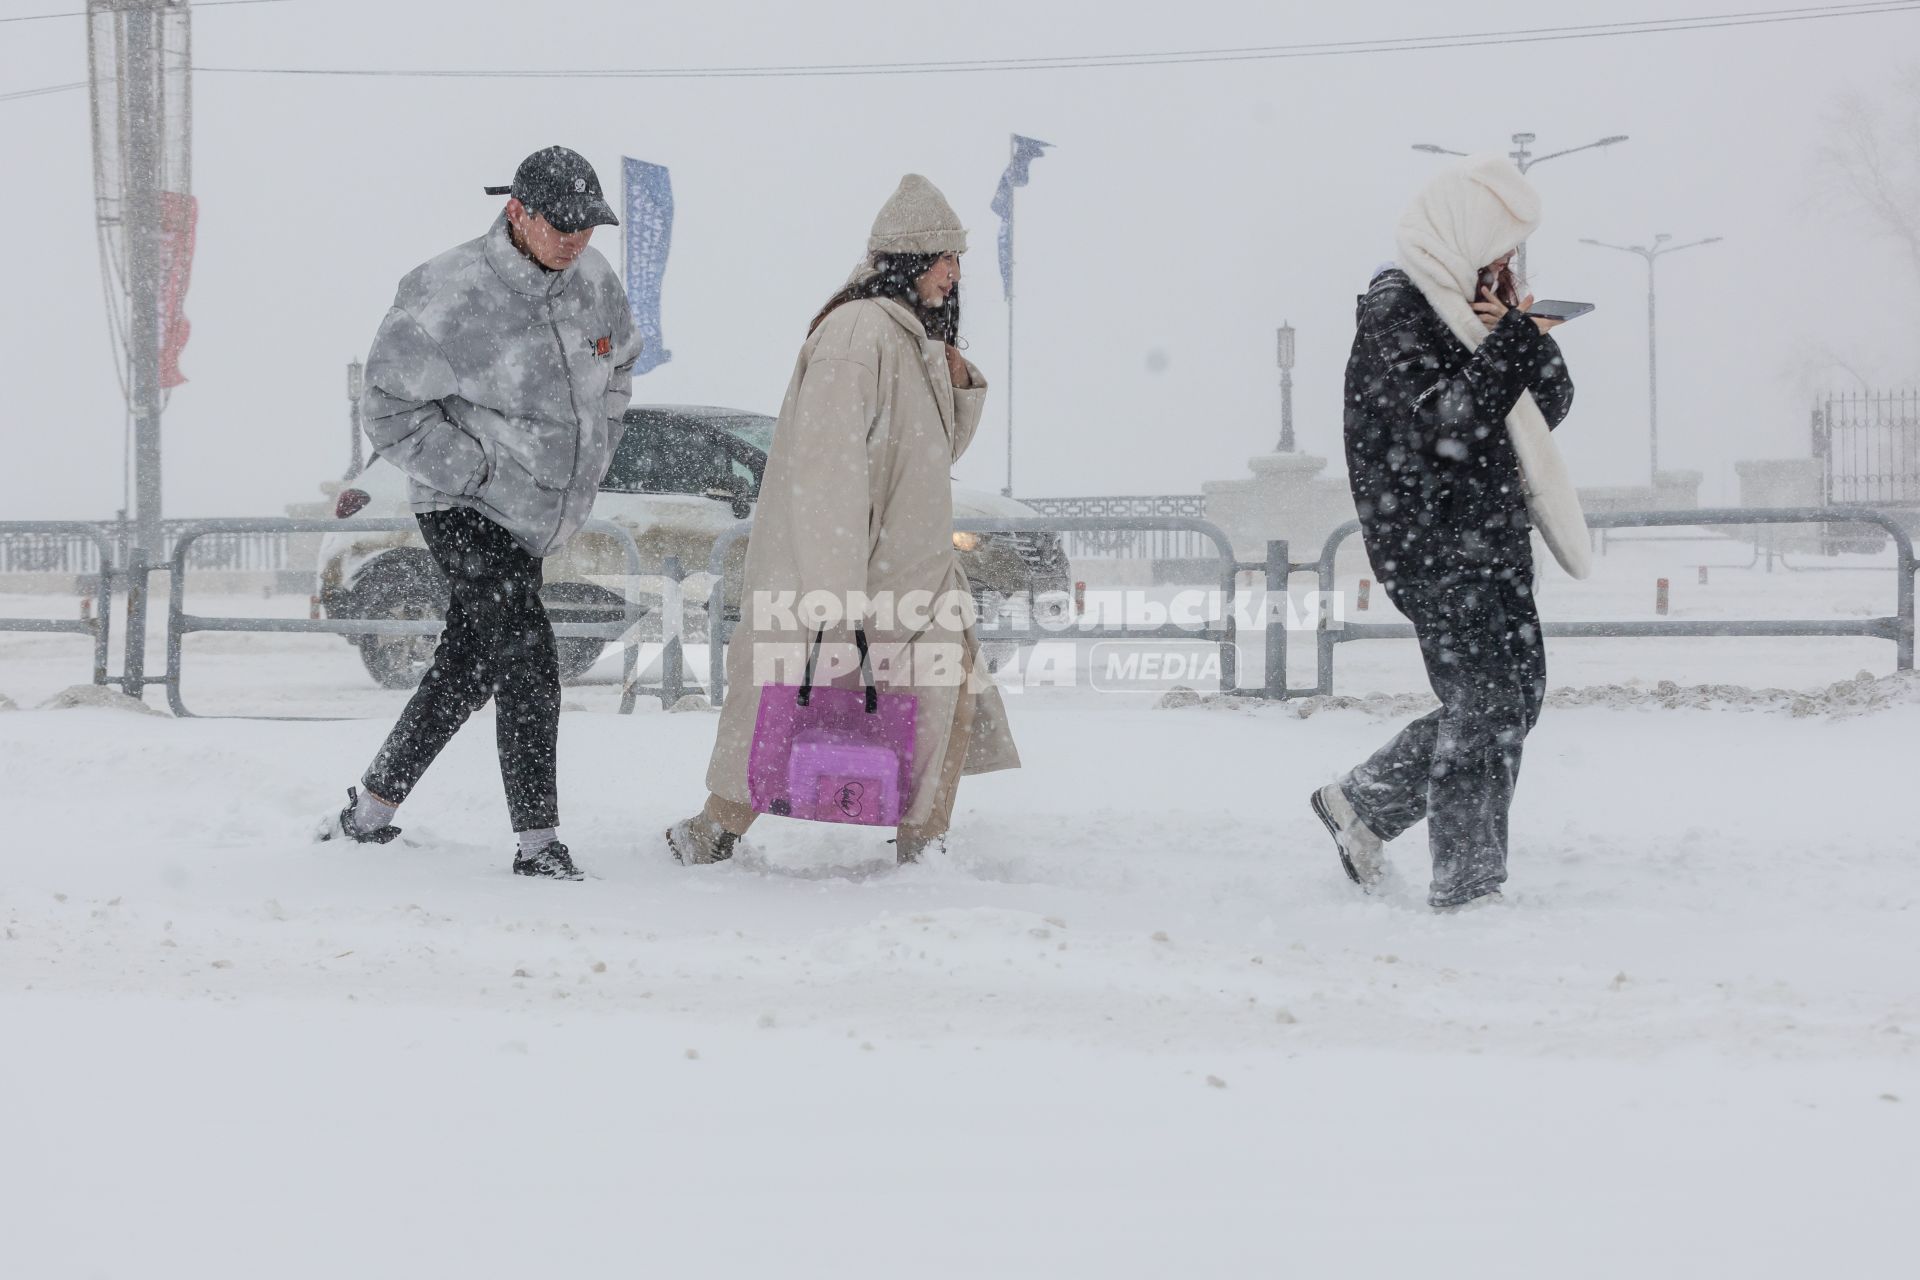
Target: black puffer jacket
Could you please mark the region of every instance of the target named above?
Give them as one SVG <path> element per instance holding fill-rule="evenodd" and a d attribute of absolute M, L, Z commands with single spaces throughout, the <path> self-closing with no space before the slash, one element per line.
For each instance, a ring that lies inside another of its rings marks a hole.
<path fill-rule="evenodd" d="M 1570 409 L 1574 389 L 1558 345 L 1519 311 L 1511 311 L 1472 353 L 1452 332 L 1404 272 L 1394 267 L 1378 274 L 1358 303 L 1357 331 L 1346 373 L 1345 445 L 1350 481 L 1370 558 L 1390 596 L 1398 586 L 1448 582 L 1518 570 L 1531 574 L 1530 522 L 1517 459 L 1504 422 L 1523 390 L 1531 391 L 1550 427 L 1559 425 Z"/>

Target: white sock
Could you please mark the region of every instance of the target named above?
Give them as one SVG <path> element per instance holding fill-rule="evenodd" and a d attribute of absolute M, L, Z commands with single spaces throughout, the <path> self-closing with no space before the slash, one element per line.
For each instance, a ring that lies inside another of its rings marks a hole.
<path fill-rule="evenodd" d="M 557 839 L 557 828 L 542 828 L 517 833 L 520 856 L 529 858 L 538 853 Z"/>
<path fill-rule="evenodd" d="M 355 829 L 363 833 L 376 831 L 391 824 L 398 807 L 381 800 L 363 787 L 358 792 L 351 822 Z"/>

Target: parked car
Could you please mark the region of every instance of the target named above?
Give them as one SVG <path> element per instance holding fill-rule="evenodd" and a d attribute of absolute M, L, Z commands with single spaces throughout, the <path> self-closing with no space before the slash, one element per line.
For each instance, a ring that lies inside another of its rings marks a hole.
<path fill-rule="evenodd" d="M 596 501 L 593 516 L 624 527 L 638 545 L 643 573 L 659 572 L 671 555 L 690 573 L 706 569 L 717 538 L 754 511 L 776 422 L 768 415 L 717 407 L 649 406 L 631 408 L 625 416 L 629 425 Z M 355 520 L 409 515 L 406 478 L 385 462 L 375 462 L 335 495 L 340 531 L 326 536 L 320 548 L 317 598 L 324 617 L 347 619 L 424 619 L 444 617 L 447 589 L 416 529 L 388 533 L 353 529 Z M 954 536 L 984 621 L 1024 606 L 1040 618 L 1056 617 L 1069 607 L 1070 567 L 1057 534 L 975 534 L 957 531 Z M 623 617 L 621 597 L 599 581 L 629 572 L 618 540 L 589 530 L 545 564 L 543 599 L 555 621 L 606 622 Z M 434 637 L 352 637 L 371 676 L 384 687 L 407 688 L 418 683 L 433 655 Z M 1038 513 L 1007 497 L 955 487 L 955 516 L 1031 518 Z M 562 679 L 577 680 L 599 659 L 606 641 L 567 637 L 558 642 Z M 728 555 L 728 615 L 738 618 L 738 592 L 747 543 L 743 538 Z M 989 668 L 997 667 L 1013 650 L 1010 641 L 986 646 Z M 689 631 L 706 627 L 705 606 L 689 600 Z"/>

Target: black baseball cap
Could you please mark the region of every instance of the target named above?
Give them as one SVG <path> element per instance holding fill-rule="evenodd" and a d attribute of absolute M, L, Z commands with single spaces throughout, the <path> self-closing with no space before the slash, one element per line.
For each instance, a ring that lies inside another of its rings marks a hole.
<path fill-rule="evenodd" d="M 529 155 L 518 167 L 511 186 L 490 186 L 483 189 L 490 195 L 510 195 L 561 232 L 572 233 L 600 225 L 620 225 L 604 196 L 595 170 L 582 154 L 557 144 Z"/>

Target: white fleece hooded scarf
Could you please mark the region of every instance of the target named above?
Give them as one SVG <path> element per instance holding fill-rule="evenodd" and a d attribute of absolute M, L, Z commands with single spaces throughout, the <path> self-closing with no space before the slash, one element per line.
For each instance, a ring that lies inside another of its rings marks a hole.
<path fill-rule="evenodd" d="M 1513 250 L 1538 227 L 1540 206 L 1538 194 L 1505 156 L 1488 154 L 1470 157 L 1442 172 L 1413 200 L 1397 227 L 1398 263 L 1455 336 L 1471 350 L 1477 350 L 1489 334 L 1472 305 L 1478 294 L 1480 269 Z M 1530 392 L 1523 392 L 1505 421 L 1524 480 L 1531 519 L 1559 564 L 1576 580 L 1591 573 L 1590 538 L 1579 499 L 1547 423 Z"/>

